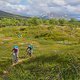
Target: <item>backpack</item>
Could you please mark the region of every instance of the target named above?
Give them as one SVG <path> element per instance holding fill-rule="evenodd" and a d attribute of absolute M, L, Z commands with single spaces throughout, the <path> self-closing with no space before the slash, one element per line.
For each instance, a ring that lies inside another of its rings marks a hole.
<path fill-rule="evenodd" d="M 32 47 L 34 46 L 30 45 L 27 47 L 31 50 L 34 48 Z"/>

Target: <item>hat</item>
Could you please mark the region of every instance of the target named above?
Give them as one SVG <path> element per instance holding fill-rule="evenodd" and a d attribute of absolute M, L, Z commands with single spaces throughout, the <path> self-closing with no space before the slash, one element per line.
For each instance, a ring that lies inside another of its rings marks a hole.
<path fill-rule="evenodd" d="M 14 48 L 18 48 L 18 46 L 14 46 Z"/>

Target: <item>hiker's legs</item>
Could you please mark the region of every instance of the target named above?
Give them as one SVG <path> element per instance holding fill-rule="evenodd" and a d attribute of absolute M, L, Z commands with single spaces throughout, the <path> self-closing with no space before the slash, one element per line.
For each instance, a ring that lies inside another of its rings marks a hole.
<path fill-rule="evenodd" d="M 32 55 L 32 51 L 30 49 L 29 54 L 30 58 Z"/>
<path fill-rule="evenodd" d="M 16 58 L 15 53 L 13 53 L 12 58 L 12 62 L 14 65 Z"/>
<path fill-rule="evenodd" d="M 27 52 L 27 56 L 28 54 L 31 58 L 32 54 L 32 50 L 28 50 Z"/>
<path fill-rule="evenodd" d="M 16 52 L 15 57 L 16 57 L 15 62 L 18 62 L 18 56 Z"/>
<path fill-rule="evenodd" d="M 31 57 L 31 53 L 29 53 L 30 58 Z"/>

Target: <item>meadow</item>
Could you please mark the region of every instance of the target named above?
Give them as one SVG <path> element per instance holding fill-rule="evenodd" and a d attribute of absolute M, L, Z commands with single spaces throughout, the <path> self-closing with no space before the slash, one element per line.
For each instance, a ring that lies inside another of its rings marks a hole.
<path fill-rule="evenodd" d="M 35 26 L 35 25 L 33 26 L 22 26 L 6 27 L 0 28 L 0 80 L 80 80 L 80 28 L 76 28 L 78 27 L 71 29 L 70 27 L 66 26 L 51 26 L 41 25 Z M 12 66 L 12 49 L 14 45 L 18 45 L 19 47 L 19 60 L 23 60 L 23 61 L 19 63 L 14 66 Z M 26 52 L 27 45 L 29 44 L 29 43 L 33 45 L 33 52 L 32 57 L 29 57 Z"/>

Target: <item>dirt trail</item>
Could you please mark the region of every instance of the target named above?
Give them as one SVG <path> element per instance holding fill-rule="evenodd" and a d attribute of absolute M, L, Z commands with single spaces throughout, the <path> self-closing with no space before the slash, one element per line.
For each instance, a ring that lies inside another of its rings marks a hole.
<path fill-rule="evenodd" d="M 18 62 L 10 65 L 10 67 L 6 70 L 3 71 L 3 77 L 2 75 L 3 80 L 6 80 L 7 75 L 8 75 L 12 68 L 18 64 L 20 64 L 26 60 L 31 59 L 29 58 L 25 58 L 27 59 L 22 59 L 18 60 Z"/>
<path fill-rule="evenodd" d="M 19 58 L 18 62 L 10 65 L 10 67 L 3 71 L 3 75 L 2 76 L 3 80 L 6 80 L 8 75 L 13 67 L 24 62 L 25 61 L 36 57 L 32 55 L 32 57 L 26 57 L 22 58 L 24 57 L 20 58 Z"/>
<path fill-rule="evenodd" d="M 18 60 L 18 62 L 11 65 L 11 67 L 15 67 L 14 66 L 23 62 L 26 60 L 30 59 L 28 58 L 26 59 L 22 59 Z"/>

